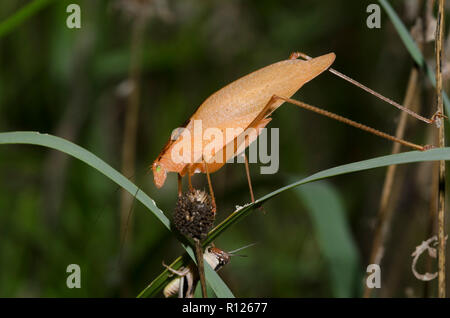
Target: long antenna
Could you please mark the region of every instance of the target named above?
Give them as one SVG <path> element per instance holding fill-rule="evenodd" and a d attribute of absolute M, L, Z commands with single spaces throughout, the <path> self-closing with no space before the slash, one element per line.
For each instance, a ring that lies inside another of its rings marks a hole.
<path fill-rule="evenodd" d="M 254 243 L 249 244 L 245 246 L 239 248 L 229 252 L 228 253 L 228 254 L 232 255 L 230 254 L 235 254 L 235 253 L 247 248 L 255 245 L 259 243 L 258 242 L 254 242 Z"/>

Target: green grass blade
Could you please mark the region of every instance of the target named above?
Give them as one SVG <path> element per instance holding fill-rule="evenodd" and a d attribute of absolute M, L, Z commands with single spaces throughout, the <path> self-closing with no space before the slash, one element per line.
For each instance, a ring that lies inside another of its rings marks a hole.
<path fill-rule="evenodd" d="M 9 133 L 0 133 L 0 144 L 29 144 L 42 146 L 58 150 L 78 159 L 94 168 L 109 178 L 134 196 L 136 193 L 136 199 L 144 205 L 170 230 L 170 221 L 156 205 L 154 201 L 128 179 L 102 160 L 90 152 L 85 149 L 62 138 L 46 134 L 42 134 L 38 132 L 13 132 Z"/>
<path fill-rule="evenodd" d="M 247 215 L 256 207 L 288 190 L 292 189 L 301 185 L 336 176 L 351 173 L 377 168 L 384 167 L 391 165 L 395 165 L 419 162 L 428 161 L 450 160 L 450 148 L 444 148 L 434 149 L 422 152 L 418 151 L 406 152 L 398 154 L 379 157 L 371 159 L 348 164 L 321 171 L 299 181 L 292 183 L 272 192 L 234 212 L 211 231 L 205 242 L 205 245 L 212 241 L 218 236 L 227 228 Z"/>
<path fill-rule="evenodd" d="M 315 183 L 308 184 L 294 190 L 299 198 L 306 206 L 312 221 L 320 249 L 328 263 L 328 267 L 330 274 L 332 290 L 335 297 L 354 297 L 358 282 L 362 277 L 359 254 L 351 234 L 345 214 L 344 208 L 337 190 L 330 184 L 323 181 Z"/>
<path fill-rule="evenodd" d="M 3 21 L 0 22 L 0 38 L 5 35 L 11 32 L 19 26 L 29 18 L 38 12 L 54 0 L 34 0 L 29 3 L 17 11 L 12 15 Z"/>
<path fill-rule="evenodd" d="M 450 147 L 440 148 L 425 151 L 414 151 L 391 155 L 384 156 L 348 164 L 325 170 L 314 174 L 306 178 L 281 188 L 271 193 L 270 193 L 256 201 L 255 204 L 260 204 L 284 192 L 285 191 L 310 182 L 316 181 L 335 176 L 388 166 L 395 165 L 428 161 L 450 160 Z"/>
<path fill-rule="evenodd" d="M 0 144 L 29 144 L 42 146 L 58 150 L 74 157 L 84 162 L 97 170 L 126 190 L 132 195 L 147 208 L 170 230 L 170 221 L 156 205 L 154 201 L 134 184 L 124 176 L 105 162 L 87 150 L 62 138 L 46 134 L 42 134 L 37 132 L 10 132 L 6 133 L 0 133 Z M 208 282 L 218 297 L 233 297 L 232 293 L 216 272 L 209 268 L 209 270 L 205 267 L 205 274 Z M 191 247 L 184 246 L 189 255 L 195 260 Z"/>
<path fill-rule="evenodd" d="M 255 201 L 235 211 L 231 214 L 211 231 L 205 240 L 204 245 L 213 241 L 222 233 L 231 226 L 241 220 L 252 212 L 257 207 L 269 200 L 286 191 L 305 184 L 340 175 L 368 170 L 387 166 L 428 161 L 450 160 L 450 148 L 446 148 L 434 149 L 422 152 L 418 151 L 407 152 L 398 154 L 384 156 L 344 165 L 321 171 L 301 180 L 297 181 L 270 193 Z"/>
<path fill-rule="evenodd" d="M 390 4 L 387 0 L 378 0 L 381 5 L 385 10 L 403 42 L 413 59 L 420 67 L 424 68 L 428 76 L 430 81 L 435 88 L 436 85 L 436 80 L 435 75 L 432 69 L 427 65 L 425 60 L 421 52 L 405 26 Z M 446 110 L 447 114 L 450 114 L 450 101 L 447 94 L 443 91 L 443 96 Z"/>

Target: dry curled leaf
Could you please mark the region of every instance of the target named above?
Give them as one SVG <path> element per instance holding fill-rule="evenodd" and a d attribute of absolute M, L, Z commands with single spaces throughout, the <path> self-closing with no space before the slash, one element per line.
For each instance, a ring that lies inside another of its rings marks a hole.
<path fill-rule="evenodd" d="M 438 274 L 437 272 L 433 273 L 429 273 L 421 274 L 418 273 L 415 267 L 419 257 L 426 251 L 428 251 L 428 255 L 432 258 L 437 258 L 437 251 L 435 247 L 438 245 L 438 240 L 437 236 L 434 236 L 429 239 L 425 241 L 423 241 L 420 245 L 416 246 L 415 250 L 412 254 L 413 259 L 411 268 L 413 273 L 416 278 L 422 281 L 430 281 L 436 278 Z"/>

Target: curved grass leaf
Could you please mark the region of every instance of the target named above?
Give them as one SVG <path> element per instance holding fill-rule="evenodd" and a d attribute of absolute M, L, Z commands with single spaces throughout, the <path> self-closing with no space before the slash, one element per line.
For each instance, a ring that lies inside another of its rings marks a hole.
<path fill-rule="evenodd" d="M 424 68 L 428 76 L 430 81 L 435 88 L 436 85 L 436 79 L 435 75 L 433 71 L 427 64 L 421 52 L 405 26 L 390 4 L 387 0 L 378 0 L 379 2 L 386 12 L 398 33 L 400 37 L 413 59 L 420 67 Z M 450 101 L 446 93 L 443 91 L 443 97 L 446 109 L 447 114 L 450 114 Z"/>
<path fill-rule="evenodd" d="M 0 22 L 0 37 L 1 37 L 13 31 L 17 27 L 19 26 L 29 18 L 38 12 L 54 0 L 34 0 L 15 12 L 15 13 L 3 21 Z"/>
<path fill-rule="evenodd" d="M 211 231 L 204 242 L 205 245 L 210 243 L 228 228 L 250 214 L 254 209 L 267 201 L 288 190 L 292 189 L 301 185 L 336 176 L 351 173 L 377 168 L 393 165 L 430 161 L 450 160 L 450 147 L 444 148 L 434 149 L 422 152 L 418 151 L 406 152 L 398 154 L 384 156 L 344 165 L 321 171 L 301 180 L 297 181 L 270 193 L 255 201 L 235 211 L 231 214 Z M 148 287 L 149 292 L 144 294 L 147 297 L 152 296 L 159 292 L 155 287 L 158 282 L 151 282 Z M 165 283 L 169 283 L 170 278 L 165 275 L 157 277 L 160 281 L 165 276 Z M 182 258 L 178 258 L 176 262 L 177 262 Z"/>
<path fill-rule="evenodd" d="M 37 132 L 11 132 L 7 133 L 0 133 L 0 144 L 29 144 L 43 146 L 49 148 L 55 149 L 70 155 L 84 162 L 97 170 L 116 183 L 127 191 L 146 207 L 170 230 L 170 221 L 156 205 L 154 201 L 149 197 L 133 183 L 120 173 L 95 155 L 85 149 L 62 138 L 46 134 L 42 134 Z M 205 274 L 208 282 L 218 297 L 233 297 L 233 295 L 226 285 L 217 274 L 211 268 L 208 264 L 205 264 Z M 183 245 L 189 255 L 195 260 L 195 256 L 191 247 Z"/>

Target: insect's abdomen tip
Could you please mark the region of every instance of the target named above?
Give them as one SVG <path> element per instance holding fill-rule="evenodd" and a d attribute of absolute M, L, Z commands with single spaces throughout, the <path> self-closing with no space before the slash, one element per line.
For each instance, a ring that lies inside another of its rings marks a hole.
<path fill-rule="evenodd" d="M 330 53 L 324 55 L 323 57 L 326 57 L 328 59 L 330 64 L 332 64 L 336 58 L 336 54 L 334 52 L 330 52 Z"/>

